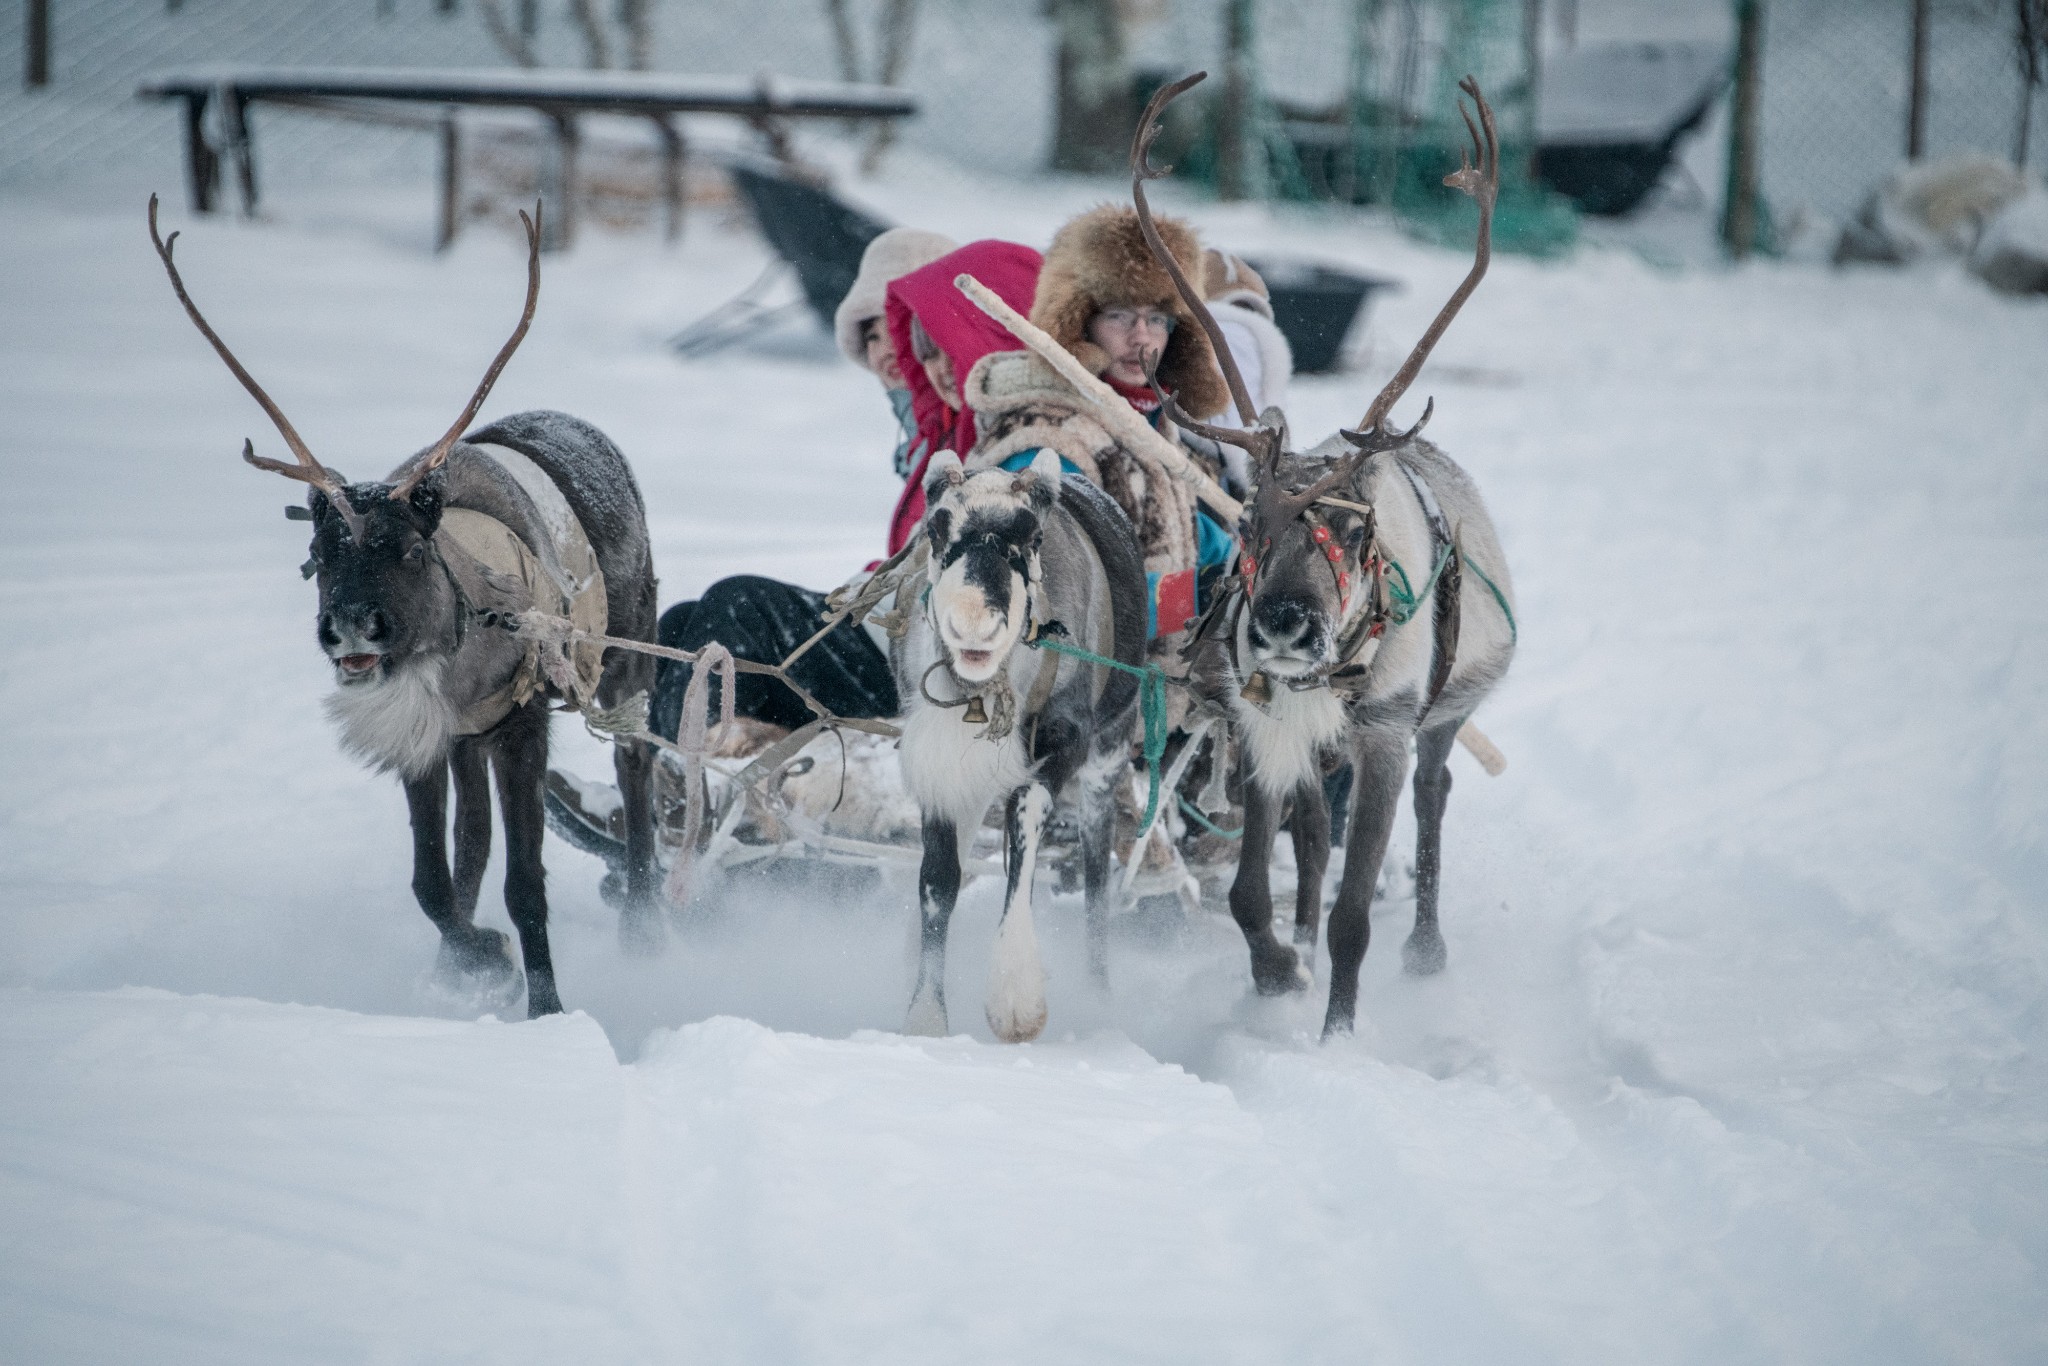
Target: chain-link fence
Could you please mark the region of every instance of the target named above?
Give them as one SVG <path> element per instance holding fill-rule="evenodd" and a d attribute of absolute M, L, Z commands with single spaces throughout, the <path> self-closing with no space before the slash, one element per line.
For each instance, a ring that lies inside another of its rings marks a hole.
<path fill-rule="evenodd" d="M 1765 0 L 1760 83 L 1760 188 L 1780 237 L 1827 229 L 1849 217 L 1876 186 L 1907 158 L 1912 92 L 1914 0 Z M 1928 0 L 1925 51 L 1923 158 L 1970 152 L 2016 157 L 2024 95 L 2018 41 L 2018 0 Z M 2035 172 L 2048 160 L 2048 101 L 2036 96 L 2031 113 L 2030 156 Z"/>

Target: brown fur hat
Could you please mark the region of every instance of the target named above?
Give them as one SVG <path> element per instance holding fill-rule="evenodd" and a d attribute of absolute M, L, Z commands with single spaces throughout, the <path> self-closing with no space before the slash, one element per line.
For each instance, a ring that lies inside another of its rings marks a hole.
<path fill-rule="evenodd" d="M 1152 257 L 1133 207 L 1106 204 L 1073 219 L 1058 231 L 1044 257 L 1030 318 L 1098 376 L 1106 370 L 1110 361 L 1102 349 L 1086 339 L 1086 326 L 1095 313 L 1105 307 L 1157 308 L 1176 319 L 1158 368 L 1159 380 L 1191 417 L 1206 418 L 1223 410 L 1229 397 L 1205 333 L 1181 299 L 1168 272 Z M 1203 276 L 1203 249 L 1193 229 L 1179 219 L 1156 217 L 1160 236 L 1192 282 Z"/>

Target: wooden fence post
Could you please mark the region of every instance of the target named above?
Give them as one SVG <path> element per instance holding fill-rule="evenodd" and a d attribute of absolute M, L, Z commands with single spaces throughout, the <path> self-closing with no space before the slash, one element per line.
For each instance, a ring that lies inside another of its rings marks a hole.
<path fill-rule="evenodd" d="M 25 39 L 25 86 L 32 89 L 46 86 L 49 82 L 50 50 L 50 0 L 27 0 L 24 35 Z"/>
<path fill-rule="evenodd" d="M 454 244 L 459 230 L 461 204 L 461 158 L 460 131 L 456 108 L 450 107 L 443 111 L 439 132 L 440 156 L 440 188 L 436 251 L 445 251 Z"/>
<path fill-rule="evenodd" d="M 1750 255 L 1759 246 L 1759 154 L 1764 0 L 1736 0 L 1737 54 L 1731 113 L 1730 147 L 1721 234 L 1724 247 L 1738 261 Z"/>
<path fill-rule="evenodd" d="M 1913 0 L 1909 68 L 1909 88 L 1906 147 L 1908 161 L 1918 161 L 1923 156 L 1925 147 L 1929 9 L 1929 0 Z"/>

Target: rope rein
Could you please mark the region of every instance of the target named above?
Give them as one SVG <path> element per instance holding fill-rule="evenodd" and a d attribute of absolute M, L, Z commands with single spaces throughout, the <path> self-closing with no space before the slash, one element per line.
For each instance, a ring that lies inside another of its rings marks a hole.
<path fill-rule="evenodd" d="M 1032 648 L 1052 651 L 1087 663 L 1120 671 L 1138 678 L 1144 729 L 1143 750 L 1148 770 L 1149 790 L 1146 810 L 1139 823 L 1140 834 L 1148 832 L 1158 809 L 1161 785 L 1161 765 L 1167 742 L 1167 716 L 1166 687 L 1170 683 L 1187 688 L 1185 681 L 1170 678 L 1158 664 L 1136 666 L 1063 642 L 1052 636 L 1041 634 L 1025 642 Z"/>

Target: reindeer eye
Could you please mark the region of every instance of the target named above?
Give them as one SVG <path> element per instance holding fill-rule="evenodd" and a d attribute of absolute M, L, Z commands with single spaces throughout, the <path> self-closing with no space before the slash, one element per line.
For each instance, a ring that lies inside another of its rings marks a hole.
<path fill-rule="evenodd" d="M 426 551 L 425 542 L 417 542 L 406 551 L 405 558 L 409 563 L 418 563 L 424 559 Z"/>

